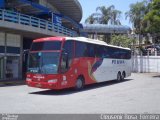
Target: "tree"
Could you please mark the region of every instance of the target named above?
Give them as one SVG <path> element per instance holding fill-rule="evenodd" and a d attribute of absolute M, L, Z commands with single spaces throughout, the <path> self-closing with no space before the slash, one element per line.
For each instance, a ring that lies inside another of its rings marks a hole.
<path fill-rule="evenodd" d="M 121 24 L 120 19 L 119 19 L 121 15 L 122 12 L 118 10 L 116 10 L 114 5 L 112 5 L 106 8 L 105 6 L 103 6 L 97 7 L 96 11 L 100 11 L 101 13 L 101 15 L 99 19 L 101 21 L 98 23 L 103 24 L 108 24 L 110 21 L 110 24 L 117 25 Z"/>
<path fill-rule="evenodd" d="M 85 23 L 92 24 L 94 24 L 95 21 L 94 14 L 90 15 L 85 21 Z"/>
<path fill-rule="evenodd" d="M 101 24 L 106 24 L 119 25 L 121 24 L 120 20 L 121 14 L 122 12 L 118 10 L 116 10 L 114 5 L 112 5 L 108 7 L 102 6 L 96 8 L 96 13 L 91 14 L 86 20 L 85 23 L 94 24 L 98 24 L 96 23 Z M 111 39 L 110 35 L 103 35 L 103 41 L 107 41 L 105 42 L 110 43 L 110 37 Z"/>
<path fill-rule="evenodd" d="M 106 8 L 105 6 L 103 6 L 97 7 L 96 10 L 97 12 L 100 11 L 100 15 L 101 14 L 99 19 L 99 23 L 102 24 L 109 24 L 109 23 L 113 25 L 120 25 L 121 24 L 120 19 L 119 19 L 121 15 L 121 11 L 117 10 L 116 10 L 114 5 L 112 5 Z M 110 43 L 110 38 L 112 38 L 108 35 L 104 35 L 103 37 L 103 41 L 107 41 L 105 42 Z"/>
<path fill-rule="evenodd" d="M 111 24 L 116 25 L 121 25 L 120 19 L 122 12 L 118 10 L 116 10 L 114 9 L 111 13 L 111 21 L 110 19 Z"/>
<path fill-rule="evenodd" d="M 126 20 L 128 17 L 130 21 L 133 25 L 134 30 L 135 28 L 135 33 L 140 34 L 142 33 L 143 29 L 143 24 L 144 26 L 143 22 L 144 16 L 145 16 L 147 11 L 148 11 L 148 1 L 144 0 L 145 1 L 134 3 L 136 4 L 132 4 L 130 5 L 130 9 L 129 11 L 125 13 L 126 17 Z"/>
<path fill-rule="evenodd" d="M 120 20 L 121 14 L 122 12 L 118 10 L 116 10 L 114 5 L 112 5 L 106 8 L 105 6 L 101 6 L 96 8 L 97 13 L 94 13 L 89 16 L 85 21 L 85 23 L 94 24 L 96 23 L 101 24 L 109 24 L 109 23 L 113 25 L 119 25 L 121 24 Z M 100 13 L 97 12 L 99 11 Z"/>
<path fill-rule="evenodd" d="M 155 33 L 160 33 L 160 0 L 153 0 L 153 1 L 150 5 L 151 9 L 146 15 L 144 18 L 144 22 L 145 21 L 149 23 L 146 29 L 146 31 L 152 34 Z"/>
<path fill-rule="evenodd" d="M 111 43 L 110 44 L 118 46 L 127 47 L 131 47 L 131 45 L 134 41 L 135 43 L 134 39 L 132 39 L 124 35 L 112 35 L 111 39 Z"/>

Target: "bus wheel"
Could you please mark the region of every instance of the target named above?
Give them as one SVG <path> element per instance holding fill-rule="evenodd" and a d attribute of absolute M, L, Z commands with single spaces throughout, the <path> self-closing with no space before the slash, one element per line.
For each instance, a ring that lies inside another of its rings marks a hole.
<path fill-rule="evenodd" d="M 123 71 L 121 78 L 123 81 L 125 77 L 125 72 Z"/>
<path fill-rule="evenodd" d="M 84 86 L 84 81 L 83 77 L 78 77 L 77 81 L 76 82 L 75 89 L 77 90 L 81 90 Z"/>
<path fill-rule="evenodd" d="M 121 74 L 122 73 L 118 72 L 117 77 L 117 81 L 120 82 L 122 78 Z"/>

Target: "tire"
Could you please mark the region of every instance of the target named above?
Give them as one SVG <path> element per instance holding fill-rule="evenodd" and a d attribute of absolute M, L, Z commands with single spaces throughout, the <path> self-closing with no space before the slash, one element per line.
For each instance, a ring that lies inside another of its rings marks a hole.
<path fill-rule="evenodd" d="M 119 71 L 117 74 L 117 82 L 120 82 L 122 79 L 121 73 Z"/>
<path fill-rule="evenodd" d="M 84 86 L 84 81 L 83 77 L 78 77 L 78 78 L 75 85 L 75 89 L 78 90 L 82 90 Z"/>
<path fill-rule="evenodd" d="M 123 72 L 121 78 L 123 81 L 125 77 L 125 72 Z"/>

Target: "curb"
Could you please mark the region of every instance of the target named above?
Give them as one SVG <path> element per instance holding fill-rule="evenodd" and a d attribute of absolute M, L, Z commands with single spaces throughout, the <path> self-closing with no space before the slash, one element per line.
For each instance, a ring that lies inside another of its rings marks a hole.
<path fill-rule="evenodd" d="M 13 85 L 25 85 L 25 81 L 0 81 L 0 85 L 2 86 Z"/>

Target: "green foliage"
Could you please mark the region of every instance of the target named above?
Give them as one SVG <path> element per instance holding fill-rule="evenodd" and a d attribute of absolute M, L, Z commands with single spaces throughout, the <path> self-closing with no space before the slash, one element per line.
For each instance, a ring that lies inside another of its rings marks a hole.
<path fill-rule="evenodd" d="M 127 19 L 128 17 L 131 23 L 132 23 L 134 28 L 135 28 L 135 33 L 139 34 L 143 32 L 144 26 L 145 25 L 143 21 L 144 17 L 148 11 L 149 8 L 148 7 L 149 2 L 147 0 L 143 0 L 145 1 L 134 3 L 136 4 L 132 4 L 130 5 L 130 9 L 129 11 L 125 13 Z"/>
<path fill-rule="evenodd" d="M 124 35 L 112 35 L 110 44 L 118 46 L 126 47 L 130 47 L 131 45 L 134 41 L 134 39 L 132 39 Z"/>
<path fill-rule="evenodd" d="M 103 6 L 97 7 L 96 11 L 100 11 L 101 13 L 101 15 L 99 19 L 100 19 L 99 23 L 102 24 L 108 24 L 110 21 L 110 24 L 117 25 L 121 24 L 120 19 L 121 14 L 122 12 L 118 10 L 116 10 L 114 5 L 112 5 L 106 8 L 105 6 Z"/>
<path fill-rule="evenodd" d="M 115 25 L 119 25 L 121 24 L 120 20 L 121 14 L 122 12 L 114 8 L 116 7 L 113 5 L 112 5 L 108 7 L 102 6 L 96 8 L 96 11 L 98 11 L 101 13 L 94 13 L 89 16 L 86 20 L 85 23 L 93 24 L 96 23 L 103 24 L 107 24 L 109 23 Z"/>
<path fill-rule="evenodd" d="M 148 22 L 148 24 L 145 30 L 150 33 L 160 33 L 160 0 L 153 0 L 153 1 L 150 5 L 151 9 L 146 15 L 144 18 L 144 22 Z"/>
<path fill-rule="evenodd" d="M 94 15 L 93 14 L 89 16 L 85 21 L 85 23 L 94 24 L 95 20 Z"/>

